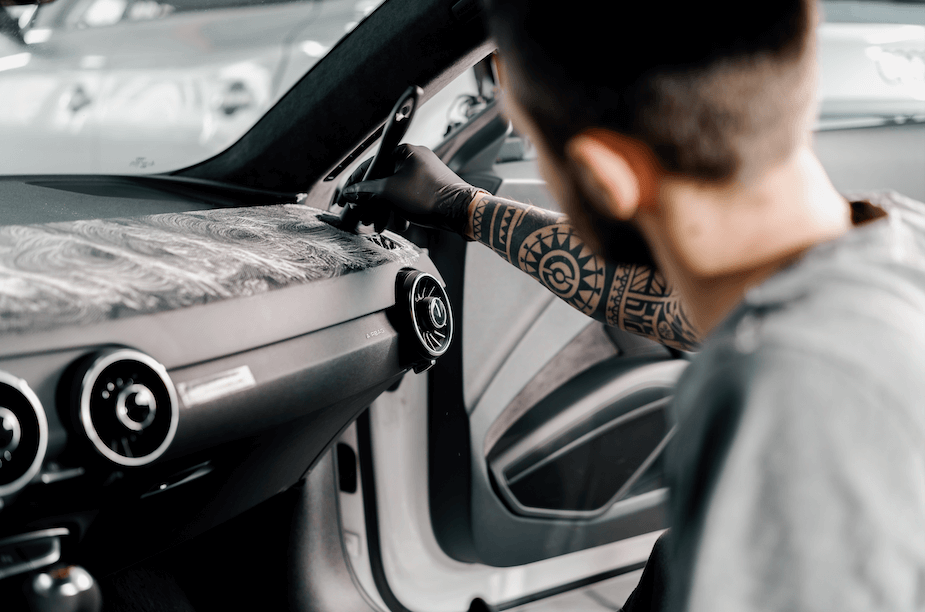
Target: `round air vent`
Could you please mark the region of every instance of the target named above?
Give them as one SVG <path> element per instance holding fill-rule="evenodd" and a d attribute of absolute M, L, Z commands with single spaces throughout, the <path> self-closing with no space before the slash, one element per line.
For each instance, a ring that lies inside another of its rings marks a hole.
<path fill-rule="evenodd" d="M 410 318 L 410 325 L 416 353 L 427 360 L 434 360 L 446 352 L 452 340 L 454 325 L 448 296 L 440 283 L 434 276 L 420 271 L 408 269 L 401 272 L 399 278 L 399 290 L 398 303 L 406 308 Z"/>
<path fill-rule="evenodd" d="M 5 372 L 0 371 L 0 496 L 8 495 L 19 490 L 31 481 L 40 468 L 48 446 L 48 428 L 45 413 L 38 399 L 26 382 Z"/>
<path fill-rule="evenodd" d="M 162 455 L 172 441 L 176 431 L 179 413 L 176 392 L 164 366 L 145 354 L 130 349 L 119 349 L 98 354 L 91 358 L 79 385 L 78 422 L 97 451 L 112 462 L 125 466 L 140 466 L 150 463 Z"/>

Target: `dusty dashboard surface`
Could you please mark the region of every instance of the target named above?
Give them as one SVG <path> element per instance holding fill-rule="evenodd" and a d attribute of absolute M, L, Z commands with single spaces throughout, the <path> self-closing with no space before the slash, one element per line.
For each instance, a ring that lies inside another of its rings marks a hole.
<path fill-rule="evenodd" d="M 253 296 L 292 285 L 336 277 L 394 262 L 412 265 L 419 255 L 417 248 L 399 238 L 391 239 L 377 235 L 355 236 L 339 231 L 317 218 L 317 210 L 296 204 L 167 214 L 134 218 L 93 220 L 0 228 L 0 334 L 21 333 L 166 311 L 233 298 Z"/>
<path fill-rule="evenodd" d="M 103 573 L 216 525 L 297 482 L 339 431 L 377 396 L 432 356 L 418 341 L 423 318 L 434 324 L 435 295 L 445 295 L 428 256 L 399 235 L 343 233 L 318 218 L 319 210 L 303 205 L 283 204 L 0 227 L 0 502 L 0 580 L 63 558 Z M 30 556 L 16 548 L 24 537 L 41 553 Z M 132 533 L 133 549 L 123 547 L 126 533 Z"/>

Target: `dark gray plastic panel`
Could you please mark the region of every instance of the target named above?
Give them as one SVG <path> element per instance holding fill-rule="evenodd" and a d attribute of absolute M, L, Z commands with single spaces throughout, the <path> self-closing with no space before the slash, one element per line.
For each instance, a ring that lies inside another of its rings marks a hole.
<path fill-rule="evenodd" d="M 181 402 L 180 422 L 175 440 L 165 457 L 173 457 L 218 443 L 239 438 L 281 425 L 297 417 L 319 411 L 398 376 L 408 364 L 400 364 L 398 335 L 385 313 L 377 313 L 270 346 L 171 371 L 171 376 L 178 388 Z M 207 385 L 219 375 L 242 369 L 246 368 L 255 380 L 255 385 L 190 406 L 182 390 L 193 381 Z"/>
<path fill-rule="evenodd" d="M 293 537 L 290 551 L 292 579 L 290 586 L 290 610 L 297 612 L 321 611 L 328 612 L 341 611 L 372 612 L 379 607 L 368 601 L 352 575 L 344 548 L 337 501 L 334 463 L 331 453 L 327 453 L 307 477 L 300 499 L 301 503 L 293 522 Z"/>
<path fill-rule="evenodd" d="M 486 456 L 490 450 L 484 447 L 484 438 L 498 414 L 480 408 L 471 415 L 472 481 L 471 487 L 472 539 L 479 561 L 493 566 L 516 566 L 665 528 L 665 490 L 655 490 L 622 499 L 597 515 L 567 519 L 518 516 L 505 505 L 492 483 Z M 615 357 L 596 366 L 567 383 L 541 403 L 539 412 L 519 424 L 534 421 L 540 425 L 529 429 L 541 432 L 544 422 L 549 424 L 549 437 L 556 435 L 554 414 L 566 414 L 572 405 L 591 415 L 645 388 L 671 389 L 689 362 L 651 355 L 647 357 Z M 507 440 L 518 441 L 518 432 L 514 430 Z M 505 439 L 503 435 L 497 449 L 504 452 Z M 625 405 L 624 410 L 632 411 L 635 406 Z"/>
<path fill-rule="evenodd" d="M 54 504 L 58 517 L 72 510 L 81 502 L 91 506 L 98 513 L 74 556 L 92 572 L 103 575 L 195 536 L 294 486 L 317 461 L 343 429 L 367 406 L 395 380 L 383 382 L 368 390 L 255 435 L 236 442 L 211 446 L 207 452 L 157 465 L 148 472 L 127 474 L 121 481 L 93 495 L 85 489 L 72 489 L 68 497 L 62 489 Z M 144 497 L 145 493 L 173 475 L 203 461 L 210 459 L 215 468 L 212 472 L 192 482 L 153 496 Z M 268 397 L 266 402 L 251 406 L 257 415 L 277 398 Z M 22 516 L 9 515 L 5 520 L 25 520 Z"/>
<path fill-rule="evenodd" d="M 334 465 L 330 453 L 326 453 L 303 480 L 283 493 L 186 543 L 111 575 L 96 574 L 108 610 L 119 611 L 137 610 L 214 611 L 231 610 L 305 612 L 382 612 L 381 607 L 367 602 L 360 588 L 353 580 L 340 529 Z M 18 610 L 14 603 L 7 608 Z"/>
<path fill-rule="evenodd" d="M 114 344 L 127 345 L 152 355 L 169 368 L 179 367 L 281 341 L 391 307 L 395 302 L 395 277 L 403 265 L 396 263 L 334 279 L 281 289 L 259 296 L 241 298 L 167 312 L 25 335 L 6 336 L 0 344 L 0 357 L 55 351 L 68 347 L 89 347 Z M 428 259 L 418 261 L 415 267 L 433 274 L 438 274 Z"/>
<path fill-rule="evenodd" d="M 48 485 L 35 482 L 20 493 L 24 497 L 4 507 L 4 533 L 49 517 L 66 517 L 88 511 L 100 514 L 83 541 L 79 559 L 106 572 L 188 538 L 238 514 L 296 483 L 362 409 L 403 375 L 407 366 L 401 362 L 400 339 L 386 313 L 379 312 L 305 335 L 192 366 L 169 370 L 181 400 L 178 432 L 167 452 L 149 466 L 125 470 L 104 461 L 67 425 L 72 407 L 59 401 L 68 394 L 59 392 L 59 380 L 70 363 L 85 355 L 83 349 L 0 360 L 0 368 L 34 380 L 47 411 L 55 443 L 47 459 L 85 468 L 76 478 Z M 180 388 L 196 381 L 207 386 L 220 374 L 246 368 L 253 382 L 230 391 L 186 396 L 199 399 L 186 402 Z M 173 483 L 193 466 L 208 465 L 202 477 L 151 495 L 161 483 Z M 125 535 L 131 534 L 133 546 L 124 547 Z M 60 386 L 67 389 L 67 378 Z"/>
<path fill-rule="evenodd" d="M 180 414 L 177 434 L 163 460 L 200 448 L 204 448 L 269 429 L 362 392 L 401 373 L 408 364 L 400 363 L 398 335 L 385 313 L 380 312 L 284 341 L 191 366 L 168 370 L 171 378 L 180 391 Z M 0 368 L 28 381 L 45 409 L 50 435 L 47 455 L 50 460 L 60 455 L 70 437 L 72 405 L 62 405 L 68 396 L 69 381 L 63 378 L 72 364 L 105 346 L 90 346 L 79 349 L 0 359 Z M 213 399 L 190 405 L 186 402 L 185 386 L 195 382 L 207 385 L 218 375 L 246 368 L 254 383 L 229 392 L 212 391 Z"/>
<path fill-rule="evenodd" d="M 636 480 L 656 458 L 667 442 L 670 425 L 666 410 L 672 387 L 645 387 L 617 398 L 612 403 L 601 405 L 593 395 L 573 404 L 558 405 L 565 411 L 555 415 L 545 415 L 542 404 L 526 415 L 523 420 L 533 422 L 514 435 L 504 449 L 497 452 L 490 451 L 487 460 L 493 477 L 504 500 L 517 514 L 542 518 L 590 518 L 602 514 L 622 498 Z M 542 403 L 558 404 L 556 393 Z M 499 447 L 509 441 L 502 438 Z"/>

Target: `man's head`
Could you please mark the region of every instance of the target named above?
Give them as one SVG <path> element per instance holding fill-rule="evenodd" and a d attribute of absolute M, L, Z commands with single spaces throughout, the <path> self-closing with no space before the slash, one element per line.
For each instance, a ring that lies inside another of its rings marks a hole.
<path fill-rule="evenodd" d="M 516 125 L 537 141 L 545 176 L 570 216 L 589 239 L 598 238 L 600 250 L 607 252 L 606 220 L 615 219 L 637 220 L 638 208 L 663 200 L 665 181 L 676 180 L 697 185 L 726 185 L 756 181 L 802 146 L 814 115 L 815 73 L 814 34 L 816 15 L 815 0 L 778 0 L 760 3 L 667 1 L 608 3 L 542 3 L 529 0 L 485 0 L 493 32 L 500 49 L 507 102 Z"/>

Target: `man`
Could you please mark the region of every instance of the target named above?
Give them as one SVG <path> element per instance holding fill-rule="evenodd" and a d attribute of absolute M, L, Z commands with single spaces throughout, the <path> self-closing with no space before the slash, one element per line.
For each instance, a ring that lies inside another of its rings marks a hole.
<path fill-rule="evenodd" d="M 540 168 L 568 219 L 486 194 L 464 183 L 424 149 L 406 146 L 397 152 L 395 176 L 346 187 L 345 196 L 362 206 L 375 194 L 412 222 L 454 230 L 487 244 L 587 314 L 686 349 L 702 334 L 706 342 L 678 385 L 674 409 L 679 423 L 666 463 L 671 485 L 671 539 L 661 543 L 627 609 L 708 610 L 925 610 L 925 290 L 925 215 L 921 204 L 891 193 L 851 204 L 834 189 L 811 149 L 811 126 L 816 114 L 815 1 L 793 0 L 753 4 L 672 2 L 626 3 L 617 8 L 619 24 L 602 17 L 598 3 L 560 5 L 519 0 L 489 0 L 487 8 L 503 60 L 501 70 L 508 115 L 538 148 Z M 665 281 L 649 266 L 627 260 L 619 223 L 638 229 Z M 531 246 L 539 239 L 572 265 L 545 266 Z M 595 260 L 581 255 L 583 246 L 599 255 Z"/>

